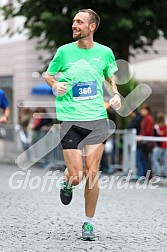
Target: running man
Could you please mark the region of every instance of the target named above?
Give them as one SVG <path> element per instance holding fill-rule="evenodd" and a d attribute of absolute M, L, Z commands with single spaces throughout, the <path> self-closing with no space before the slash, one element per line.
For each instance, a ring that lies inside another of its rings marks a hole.
<path fill-rule="evenodd" d="M 1 89 L 0 90 L 0 107 L 3 111 L 3 114 L 0 118 L 0 123 L 7 123 L 8 119 L 10 114 L 9 103 L 4 91 Z"/>
<path fill-rule="evenodd" d="M 65 163 L 67 168 L 64 173 L 64 181 L 60 193 L 61 200 L 64 205 L 68 205 L 71 201 L 74 187 L 80 183 L 84 176 L 86 177 L 85 192 L 85 220 L 82 227 L 82 240 L 95 240 L 93 224 L 93 220 L 99 193 L 98 175 L 99 165 L 102 155 L 105 141 L 108 137 L 107 114 L 104 104 L 103 91 L 102 86 L 105 78 L 112 88 L 113 96 L 108 103 L 116 110 L 120 109 L 121 105 L 121 100 L 116 85 L 112 76 L 117 69 L 115 58 L 111 49 L 94 41 L 92 36 L 99 26 L 100 18 L 92 9 L 83 9 L 78 11 L 73 20 L 72 29 L 74 42 L 62 46 L 58 49 L 45 74 L 45 79 L 48 84 L 55 89 L 57 94 L 56 101 L 56 110 L 57 118 L 61 122 L 61 141 Z M 62 74 L 57 82 L 54 77 L 58 72 Z M 83 166 L 83 148 L 85 157 L 85 169 Z M 95 183 L 90 182 L 95 181 Z"/>

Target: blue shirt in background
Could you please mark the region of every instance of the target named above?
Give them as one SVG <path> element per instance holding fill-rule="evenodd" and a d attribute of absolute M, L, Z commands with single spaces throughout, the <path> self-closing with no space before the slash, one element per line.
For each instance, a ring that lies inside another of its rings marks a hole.
<path fill-rule="evenodd" d="M 1 88 L 0 90 L 0 108 L 5 109 L 9 106 L 9 103 L 5 94 L 3 90 Z"/>

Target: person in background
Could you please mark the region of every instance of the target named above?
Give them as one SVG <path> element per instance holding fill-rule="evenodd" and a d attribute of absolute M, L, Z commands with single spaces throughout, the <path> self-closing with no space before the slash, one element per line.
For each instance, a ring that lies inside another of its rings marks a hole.
<path fill-rule="evenodd" d="M 154 167 L 154 171 L 155 175 L 160 176 L 163 174 L 164 177 L 167 177 L 167 142 L 157 142 L 152 154 L 152 166 Z M 165 122 L 165 117 L 164 113 L 160 112 L 156 114 L 156 123 L 154 126 L 155 131 L 155 135 L 159 137 L 167 137 L 167 125 Z M 162 164 L 164 168 L 163 172 L 162 174 L 161 168 Z"/>
<path fill-rule="evenodd" d="M 20 110 L 19 117 L 19 125 L 17 125 L 16 129 L 19 133 L 20 138 L 22 145 L 23 150 L 26 151 L 26 156 L 27 160 L 31 160 L 31 156 L 29 148 L 30 148 L 32 140 L 32 132 L 30 128 L 30 124 L 32 117 L 32 110 L 29 108 L 23 108 Z"/>
<path fill-rule="evenodd" d="M 36 113 L 36 117 L 33 120 L 31 126 L 31 128 L 33 132 L 32 140 L 32 144 L 34 144 L 45 136 L 48 132 L 53 124 L 54 123 L 52 118 L 50 117 L 45 108 L 41 107 L 38 107 L 34 112 L 35 115 Z M 48 153 L 41 159 L 41 168 L 47 168 L 47 169 L 51 168 L 52 164 L 50 163 L 51 161 L 51 153 Z M 45 145 L 40 147 L 43 149 L 41 150 L 45 150 L 46 154 L 47 152 L 47 147 L 49 143 L 46 141 L 52 141 L 52 139 L 48 139 L 48 138 L 49 137 L 45 138 Z M 40 151 L 42 151 L 38 148 L 37 150 L 36 148 L 36 153 L 37 157 L 39 155 L 40 157 Z"/>
<path fill-rule="evenodd" d="M 133 111 L 130 116 L 130 120 L 127 128 L 130 129 L 136 129 L 136 134 L 138 135 L 140 131 L 140 126 L 142 118 L 141 114 L 139 113 L 137 109 Z"/>
<path fill-rule="evenodd" d="M 7 123 L 8 119 L 9 119 L 10 111 L 9 107 L 9 103 L 4 91 L 1 89 L 0 90 L 0 107 L 3 111 L 3 114 L 0 118 L 0 123 Z"/>
<path fill-rule="evenodd" d="M 101 160 L 100 164 L 100 168 L 99 170 L 103 172 L 101 173 L 112 174 L 113 172 L 112 164 L 113 148 L 113 141 L 114 143 L 113 134 L 112 137 L 108 138 L 105 144 L 104 149 Z M 115 113 L 114 109 L 110 106 L 108 102 L 104 102 L 104 104 L 106 108 L 108 120 L 107 121 L 109 130 L 112 129 L 113 125 L 112 127 L 113 121 L 115 124 Z"/>
<path fill-rule="evenodd" d="M 137 143 L 137 177 L 146 176 L 148 170 L 151 170 L 151 164 L 150 155 L 152 151 L 154 143 L 153 142 L 143 141 L 144 140 L 139 140 Z M 151 116 L 151 111 L 149 106 L 146 103 L 141 106 L 140 111 L 142 118 L 140 125 L 140 130 L 139 135 L 142 136 L 154 136 L 154 120 L 152 114 Z"/>

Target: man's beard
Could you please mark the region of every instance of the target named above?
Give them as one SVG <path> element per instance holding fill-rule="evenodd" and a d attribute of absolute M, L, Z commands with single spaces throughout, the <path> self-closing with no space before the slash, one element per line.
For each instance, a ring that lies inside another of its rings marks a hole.
<path fill-rule="evenodd" d="M 78 40 L 82 38 L 81 34 L 76 35 L 78 36 L 73 36 L 74 41 L 75 40 Z"/>
<path fill-rule="evenodd" d="M 76 36 L 75 37 L 73 36 L 74 41 L 75 40 L 79 40 L 85 38 L 89 36 L 89 32 L 88 31 L 87 35 L 83 35 L 80 33 Z"/>

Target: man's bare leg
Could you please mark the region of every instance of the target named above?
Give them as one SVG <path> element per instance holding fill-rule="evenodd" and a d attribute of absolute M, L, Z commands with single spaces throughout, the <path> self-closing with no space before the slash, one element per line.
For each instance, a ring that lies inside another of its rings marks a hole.
<path fill-rule="evenodd" d="M 64 173 L 65 178 L 68 183 L 69 181 L 69 184 L 74 185 L 74 186 L 79 184 L 81 181 L 83 177 L 83 163 L 82 154 L 82 150 L 74 149 L 65 149 L 64 151 L 63 149 L 64 160 L 67 168 Z"/>
<path fill-rule="evenodd" d="M 65 163 L 67 167 L 64 174 L 64 180 L 62 183 L 61 189 L 60 192 L 60 197 L 61 201 L 64 205 L 68 205 L 71 202 L 73 193 L 73 186 L 74 186 L 78 185 L 81 181 L 83 177 L 83 169 L 82 156 L 82 152 L 81 150 L 71 149 L 70 149 L 63 150 L 63 151 Z"/>
<path fill-rule="evenodd" d="M 104 148 L 104 144 L 98 144 L 98 148 L 97 145 L 87 145 L 85 149 L 86 157 L 86 170 L 85 175 L 87 179 L 85 187 L 85 212 L 86 216 L 92 218 L 94 215 L 96 207 L 99 194 L 99 185 L 98 178 L 99 166 Z M 89 153 L 92 148 L 94 148 L 94 150 L 89 156 Z"/>

